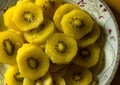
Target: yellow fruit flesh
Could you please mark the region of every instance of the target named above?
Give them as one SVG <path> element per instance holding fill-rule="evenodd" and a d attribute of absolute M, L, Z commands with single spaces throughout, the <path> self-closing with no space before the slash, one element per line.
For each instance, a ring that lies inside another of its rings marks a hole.
<path fill-rule="evenodd" d="M 56 74 L 52 74 L 53 81 L 53 85 L 66 85 L 66 83 L 64 79 L 64 77 L 63 79 L 60 75 Z"/>
<path fill-rule="evenodd" d="M 28 44 L 24 44 L 23 47 L 18 50 L 17 61 L 18 67 L 21 74 L 26 78 L 34 80 L 39 78 L 45 75 L 46 71 L 47 72 L 49 68 L 49 60 L 47 56 L 42 50 L 42 49 L 38 47 L 35 45 Z"/>
<path fill-rule="evenodd" d="M 18 76 L 20 76 L 19 71 L 17 67 L 18 66 L 13 66 L 9 67 L 5 73 L 5 80 L 8 85 L 23 85 L 23 79 L 25 78 L 21 77 Z"/>
<path fill-rule="evenodd" d="M 4 22 L 5 26 L 11 29 L 13 29 L 17 31 L 19 31 L 18 27 L 16 25 L 12 20 L 13 14 L 14 16 L 14 11 L 16 8 L 16 6 L 14 6 L 10 7 L 3 15 L 4 19 Z"/>
<path fill-rule="evenodd" d="M 51 75 L 48 71 L 44 76 L 38 79 L 34 80 L 32 80 L 25 78 L 23 82 L 23 85 L 53 85 L 53 80 Z"/>
<path fill-rule="evenodd" d="M 37 28 L 43 21 L 43 16 L 42 9 L 40 8 L 36 5 L 34 3 L 26 2 L 26 4 L 24 3 L 20 3 L 22 4 L 18 3 L 20 4 L 16 6 L 16 9 L 14 15 L 12 19 L 13 21 L 21 31 L 26 31 Z"/>
<path fill-rule="evenodd" d="M 24 34 L 25 39 L 30 43 L 35 44 L 44 44 L 49 37 L 55 32 L 55 27 L 53 22 L 47 18 L 45 18 L 43 23 L 37 28 L 33 30 L 26 32 Z"/>
<path fill-rule="evenodd" d="M 12 65 L 15 64 L 16 64 L 16 59 L 17 51 L 22 45 L 24 43 L 21 37 L 15 33 L 11 31 L 5 31 L 0 33 L 1 37 L 0 42 L 0 62 Z"/>
<path fill-rule="evenodd" d="M 100 52 L 99 61 L 98 62 L 94 67 L 90 68 L 91 70 L 91 71 L 95 77 L 104 69 L 105 65 L 105 55 L 103 47 L 102 49 L 101 47 Z"/>
<path fill-rule="evenodd" d="M 81 49 L 80 47 L 81 50 L 79 51 L 78 52 L 78 56 L 77 54 L 73 61 L 74 64 L 77 65 L 89 68 L 92 67 L 97 64 L 97 63 L 99 59 L 100 49 L 99 45 L 95 44 L 93 44 L 87 47 L 83 48 L 83 51 L 82 51 L 82 47 Z M 84 53 L 81 54 L 81 53 L 82 52 Z M 86 50 L 84 50 L 84 49 L 85 49 Z"/>
<path fill-rule="evenodd" d="M 76 39 L 80 39 L 92 30 L 93 23 L 94 23 L 91 17 L 86 13 L 82 10 L 78 9 L 74 9 L 74 10 L 64 15 L 61 21 L 62 29 L 63 27 L 63 32 L 68 35 L 71 36 Z"/>
<path fill-rule="evenodd" d="M 77 41 L 79 47 L 85 47 L 94 43 L 95 43 L 95 41 L 99 38 L 101 30 L 97 24 L 98 23 L 94 23 L 93 27 L 91 32 L 86 35 L 82 38 Z"/>
<path fill-rule="evenodd" d="M 53 20 L 55 24 L 58 29 L 58 30 L 63 32 L 63 29 L 61 25 L 61 21 L 63 16 L 68 13 L 74 9 L 78 9 L 80 8 L 76 5 L 72 4 L 68 3 L 70 4 L 67 3 L 65 4 L 64 4 L 58 7 L 58 8 L 55 12 L 53 18 Z"/>
<path fill-rule="evenodd" d="M 92 75 L 91 72 L 87 69 L 95 65 L 97 66 L 96 63 L 97 63 L 99 58 L 98 55 L 99 54 L 98 49 L 96 51 L 92 52 L 92 56 L 96 55 L 98 57 L 96 58 L 89 58 L 81 59 L 80 61 L 79 56 L 76 57 L 77 52 L 79 47 L 85 47 L 89 45 L 94 43 L 97 40 L 100 35 L 95 33 L 94 36 L 94 40 L 91 34 L 90 36 L 90 31 L 92 34 L 92 24 L 95 23 L 91 20 L 89 20 L 91 17 L 86 16 L 87 13 L 84 12 L 83 14 L 75 15 L 78 19 L 79 17 L 82 19 L 77 20 L 74 17 L 75 21 L 70 24 L 68 23 L 64 23 L 63 17 L 68 14 L 74 10 L 81 10 L 77 5 L 71 4 L 66 4 L 62 5 L 64 1 L 60 0 L 19 0 L 16 5 L 14 9 L 12 10 L 8 13 L 4 14 L 4 18 L 9 25 L 6 27 L 13 28 L 14 30 L 13 34 L 17 34 L 23 37 L 23 32 L 24 34 L 25 42 L 29 43 L 23 46 L 19 43 L 23 42 L 22 44 L 24 43 L 22 39 L 22 41 L 20 41 L 21 39 L 11 34 L 13 38 L 11 38 L 11 40 L 15 38 L 19 39 L 15 41 L 12 41 L 12 43 L 16 43 L 16 46 L 21 45 L 19 49 L 17 47 L 15 52 L 18 50 L 17 57 L 17 64 L 14 62 L 16 62 L 15 57 L 13 60 L 13 56 L 8 56 L 11 58 L 3 58 L 1 57 L 1 53 L 4 51 L 0 49 L 1 50 L 0 54 L 0 62 L 7 64 L 14 65 L 12 64 L 18 65 L 20 72 L 23 76 L 19 75 L 15 76 L 19 79 L 25 77 L 23 85 L 54 85 L 66 85 L 67 82 L 67 85 L 89 85 L 92 79 Z M 73 78 L 71 80 L 71 73 L 73 70 L 76 71 L 84 71 L 83 75 L 74 77 L 76 79 L 80 79 L 78 78 L 85 77 L 76 83 L 73 79 Z M 75 29 L 74 28 L 77 28 L 73 26 L 74 29 L 65 31 L 67 27 L 71 29 L 71 24 L 77 26 L 82 27 L 87 24 L 87 26 L 81 30 L 81 33 L 76 33 L 79 31 Z M 11 42 L 5 41 L 7 49 L 7 51 L 10 55 L 13 52 Z M 65 34 L 62 36 L 56 37 L 52 39 L 50 38 L 54 37 L 52 35 L 55 31 L 55 26 L 58 28 L 59 32 L 63 32 L 60 34 Z M 47 73 L 49 70 L 53 73 L 52 78 L 49 76 L 45 77 Z M 49 66 L 49 59 L 54 63 L 58 65 Z M 69 69 L 71 64 L 69 63 L 73 63 L 78 66 L 75 66 L 71 69 Z M 82 40 L 87 35 L 93 39 L 88 39 L 88 37 L 82 42 Z M 62 26 L 61 26 L 61 22 L 64 26 L 66 24 L 65 30 L 64 31 Z M 77 45 L 76 40 L 81 40 L 79 42 L 84 44 L 78 44 Z M 34 4 L 35 6 L 34 2 L 38 5 L 35 9 L 33 5 Z M 69 21 L 70 19 L 66 17 L 65 21 Z M 38 64 L 38 66 L 37 70 L 33 68 L 37 66 Z M 8 85 L 15 85 L 12 83 L 8 83 Z M 1 36 L 0 42 L 3 42 L 1 41 L 3 36 Z M 98 47 L 92 48 L 92 47 L 89 49 L 95 49 Z M 45 27 L 41 27 L 44 23 Z M 83 54 L 87 54 L 87 52 L 83 52 Z M 70 39 L 66 38 L 66 35 L 68 38 L 68 35 Z M 47 16 L 50 19 L 46 19 Z M 50 21 L 52 21 L 53 18 L 54 23 Z M 13 13 L 14 11 L 13 10 L 15 9 L 15 13 Z M 83 66 L 84 67 L 77 67 L 79 66 Z M 96 72 L 94 75 L 97 76 Z M 83 19 L 87 20 L 85 21 L 85 23 Z M 90 43 L 87 42 L 90 40 Z M 11 75 L 11 72 L 8 74 Z M 10 79 L 9 81 L 13 82 Z M 10 16 L 9 20 L 8 16 Z M 62 42 L 60 41 L 64 41 L 64 43 Z M 0 45 L 1 49 L 2 45 Z M 92 63 L 89 61 L 93 61 Z M 87 62 L 87 64 L 85 63 L 83 62 Z M 68 66 L 66 65 L 64 64 L 68 64 Z M 18 31 L 21 30 L 22 32 Z M 34 14 L 35 18 L 33 16 Z M 83 16 L 82 18 L 80 17 Z M 30 23 L 33 22 L 35 23 Z M 50 42 L 49 44 L 47 43 Z M 27 58 L 29 57 L 30 59 Z M 29 66 L 28 64 L 29 61 Z M 99 66 L 98 69 L 99 71 Z M 18 85 L 20 84 L 15 84 Z"/>
<path fill-rule="evenodd" d="M 77 46 L 76 42 L 73 38 L 66 35 L 62 33 L 55 33 L 55 34 L 51 36 L 48 40 L 46 44 L 46 50 L 45 48 L 46 55 L 47 53 L 49 57 L 52 62 L 58 64 L 64 64 L 68 63 L 73 59 L 76 54 L 77 50 Z M 59 43 L 60 43 L 64 46 L 64 50 L 59 49 Z"/>
<path fill-rule="evenodd" d="M 91 83 L 92 79 L 92 74 L 89 70 L 89 69 L 82 67 L 72 66 L 66 74 L 65 77 L 64 77 L 67 85 L 89 85 Z"/>

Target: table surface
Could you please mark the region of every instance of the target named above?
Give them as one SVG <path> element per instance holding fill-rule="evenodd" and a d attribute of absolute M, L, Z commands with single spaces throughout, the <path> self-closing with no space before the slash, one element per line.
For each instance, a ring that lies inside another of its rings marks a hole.
<path fill-rule="evenodd" d="M 112 82 L 111 81 L 111 85 L 120 85 L 120 65 L 119 65 L 115 76 Z M 117 21 L 119 28 L 120 30 L 120 13 L 119 13 L 113 9 L 111 8 L 112 11 Z"/>

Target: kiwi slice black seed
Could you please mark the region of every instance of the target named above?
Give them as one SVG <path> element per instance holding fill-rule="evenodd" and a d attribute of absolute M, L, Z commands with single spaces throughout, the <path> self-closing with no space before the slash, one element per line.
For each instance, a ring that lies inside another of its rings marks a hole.
<path fill-rule="evenodd" d="M 0 33 L 1 36 L 0 41 L 0 62 L 7 64 L 8 64 L 12 65 L 16 63 L 17 50 L 21 47 L 24 42 L 22 38 L 20 37 L 22 36 L 20 36 L 16 33 L 12 31 L 8 30 L 6 31 L 4 31 Z"/>
<path fill-rule="evenodd" d="M 65 33 L 56 33 L 52 35 L 47 41 L 45 51 L 49 57 L 53 64 L 54 63 L 58 64 L 62 64 L 71 63 L 69 62 L 73 59 L 77 52 L 77 47 L 76 40 L 73 38 L 69 36 L 64 34 Z"/>
<path fill-rule="evenodd" d="M 89 85 L 91 83 L 92 79 L 92 74 L 88 68 L 76 66 L 74 65 L 70 67 L 68 73 L 67 71 L 64 77 L 65 81 L 66 81 L 66 85 Z"/>
<path fill-rule="evenodd" d="M 98 44 L 96 43 L 95 43 L 91 45 L 83 48 L 79 48 L 78 52 L 76 56 L 73 60 L 73 62 L 76 66 L 77 65 L 89 68 L 95 66 L 97 63 L 99 59 L 100 52 L 100 48 Z"/>
<path fill-rule="evenodd" d="M 34 3 L 33 3 L 29 1 L 24 1 L 23 3 L 22 1 L 18 3 L 15 9 L 16 9 L 14 12 L 14 16 L 12 18 L 13 23 L 14 22 L 21 32 L 22 31 L 26 31 L 34 29 L 38 27 L 43 21 L 43 13 L 41 8 Z"/>
<path fill-rule="evenodd" d="M 70 12 L 64 15 L 61 21 L 61 25 L 63 29 L 63 32 L 68 35 L 73 37 L 78 40 L 79 39 L 80 39 L 84 36 L 90 32 L 91 32 L 93 24 L 94 23 L 92 18 L 91 18 L 89 14 L 88 14 L 84 11 L 81 9 L 75 9 Z"/>
<path fill-rule="evenodd" d="M 43 23 L 40 24 L 38 28 L 34 29 L 31 30 L 24 33 L 24 37 L 26 40 L 27 41 L 30 43 L 39 45 L 45 43 L 50 36 L 55 32 L 55 27 L 53 21 L 47 18 L 44 18 L 44 19 Z"/>
<path fill-rule="evenodd" d="M 23 85 L 23 83 L 24 77 L 22 76 L 21 75 L 17 66 L 10 66 L 5 73 L 5 80 L 8 85 Z"/>
<path fill-rule="evenodd" d="M 100 36 L 101 30 L 98 24 L 95 22 L 92 28 L 92 31 L 87 34 L 82 38 L 77 41 L 79 47 L 85 47 L 94 43 L 98 40 Z"/>
<path fill-rule="evenodd" d="M 47 72 L 49 68 L 49 60 L 47 55 L 43 52 L 42 48 L 39 47 L 35 45 L 29 44 L 25 44 L 18 50 L 17 61 L 18 67 L 21 74 L 22 75 L 26 78 L 29 79 L 35 80 L 45 75 Z"/>

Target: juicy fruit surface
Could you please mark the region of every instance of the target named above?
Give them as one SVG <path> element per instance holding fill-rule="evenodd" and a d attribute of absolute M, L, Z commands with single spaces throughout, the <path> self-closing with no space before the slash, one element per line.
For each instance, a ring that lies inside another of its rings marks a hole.
<path fill-rule="evenodd" d="M 44 76 L 35 80 L 32 80 L 25 78 L 23 82 L 23 85 L 53 85 L 53 80 L 51 75 L 50 72 L 47 72 Z"/>
<path fill-rule="evenodd" d="M 9 67 L 9 68 L 5 73 L 5 81 L 6 81 L 8 85 L 23 85 L 23 80 L 24 78 L 20 76 L 19 70 L 18 70 L 17 66 L 13 66 Z"/>
<path fill-rule="evenodd" d="M 14 10 L 17 8 L 14 6 L 12 7 L 11 7 L 5 12 L 3 16 L 4 18 L 4 23 L 6 27 L 7 25 L 7 27 L 15 30 L 19 30 L 15 23 L 12 21 L 12 16 L 13 18 Z"/>
<path fill-rule="evenodd" d="M 12 31 L 2 31 L 4 32 L 0 32 L 1 37 L 0 40 L 0 62 L 12 65 L 16 63 L 16 59 L 17 51 L 22 45 L 24 42 L 22 38 L 18 35 Z"/>
<path fill-rule="evenodd" d="M 99 45 L 95 44 L 93 44 L 89 46 L 84 48 L 80 48 L 77 55 L 76 56 L 73 61 L 74 64 L 85 67 L 89 68 L 92 67 L 97 64 L 97 63 L 99 59 L 100 49 Z"/>
<path fill-rule="evenodd" d="M 53 63 L 60 64 L 64 64 L 68 63 L 73 59 L 77 52 L 77 44 L 75 40 L 73 38 L 62 33 L 56 33 L 50 37 L 46 43 L 46 47 L 45 51 L 48 55 L 50 58 L 50 59 Z"/>
<path fill-rule="evenodd" d="M 93 23 L 94 23 L 90 16 L 87 14 L 82 10 L 78 9 L 74 9 L 74 10 L 64 15 L 61 21 L 61 23 L 63 30 L 64 33 L 75 38 L 76 39 L 81 39 L 81 38 L 92 30 Z"/>
<path fill-rule="evenodd" d="M 80 67 L 75 66 L 71 66 L 69 70 L 66 74 L 65 76 L 65 80 L 67 85 L 89 85 L 91 83 L 92 79 L 92 74 L 88 68 Z"/>
<path fill-rule="evenodd" d="M 86 35 L 81 39 L 77 41 L 79 47 L 85 47 L 92 44 L 96 42 L 96 41 L 99 37 L 101 32 L 101 30 L 97 23 L 94 23 L 93 27 L 91 32 Z"/>
<path fill-rule="evenodd" d="M 78 9 L 80 8 L 76 5 L 67 3 L 65 4 L 64 4 L 58 7 L 58 8 L 55 12 L 53 18 L 53 20 L 55 24 L 59 31 L 63 31 L 63 29 L 61 25 L 61 21 L 63 16 L 68 13 L 74 9 Z"/>
<path fill-rule="evenodd" d="M 57 74 L 52 74 L 53 80 L 53 85 L 66 85 L 64 78 Z"/>
<path fill-rule="evenodd" d="M 55 32 L 55 27 L 53 21 L 49 20 L 51 19 L 45 18 L 43 22 L 38 28 L 28 31 L 24 33 L 25 37 L 25 39 L 29 42 L 33 44 L 40 44 L 45 43 L 48 38 Z"/>
<path fill-rule="evenodd" d="M 20 4 L 16 6 L 16 11 L 15 9 L 14 15 L 12 19 L 13 21 L 21 31 L 27 31 L 35 28 L 39 26 L 39 23 L 40 25 L 43 21 L 43 16 L 42 9 L 38 7 L 38 6 L 34 4 L 29 2 L 30 3 L 26 2 L 26 4 L 24 3 L 18 3 Z"/>
<path fill-rule="evenodd" d="M 43 76 L 44 75 L 45 75 L 49 68 L 49 60 L 47 56 L 42 50 L 42 49 L 37 47 L 37 46 L 29 44 L 25 44 L 18 50 L 17 61 L 18 67 L 20 72 L 24 77 L 29 79 L 33 79 L 33 80 Z"/>
<path fill-rule="evenodd" d="M 98 73 L 102 71 L 103 66 L 103 62 L 104 50 L 101 51 L 101 48 L 104 48 L 105 40 L 103 36 L 104 32 L 96 23 L 88 13 L 83 10 L 78 6 L 74 4 L 64 2 L 64 0 L 18 0 L 16 4 L 7 9 L 0 18 L 1 18 L 0 25 L 0 36 L 1 34 L 0 43 L 0 62 L 9 66 L 5 74 L 5 82 L 9 85 L 89 85 L 93 85 L 98 82 L 94 83 L 95 79 L 92 79 L 92 77 L 97 79 Z"/>

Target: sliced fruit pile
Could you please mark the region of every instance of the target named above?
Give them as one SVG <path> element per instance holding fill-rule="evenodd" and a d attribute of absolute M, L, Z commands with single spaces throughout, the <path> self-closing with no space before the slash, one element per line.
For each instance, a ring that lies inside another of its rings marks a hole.
<path fill-rule="evenodd" d="M 97 23 L 92 19 L 89 14 L 78 7 L 77 5 L 69 3 L 66 3 L 62 0 L 19 0 L 15 5 L 9 8 L 6 11 L 3 15 L 4 23 L 4 30 L 0 32 L 1 37 L 0 40 L 0 62 L 9 65 L 9 67 L 5 74 L 5 82 L 9 85 L 88 85 L 92 84 L 94 75 L 97 75 L 97 71 L 101 72 L 98 70 L 94 72 L 97 66 L 99 68 L 97 69 L 102 69 L 103 64 L 102 60 L 104 55 L 103 50 L 100 43 L 98 42 L 103 39 L 100 37 L 101 33 L 101 29 Z M 95 81 L 94 84 L 96 83 Z"/>

